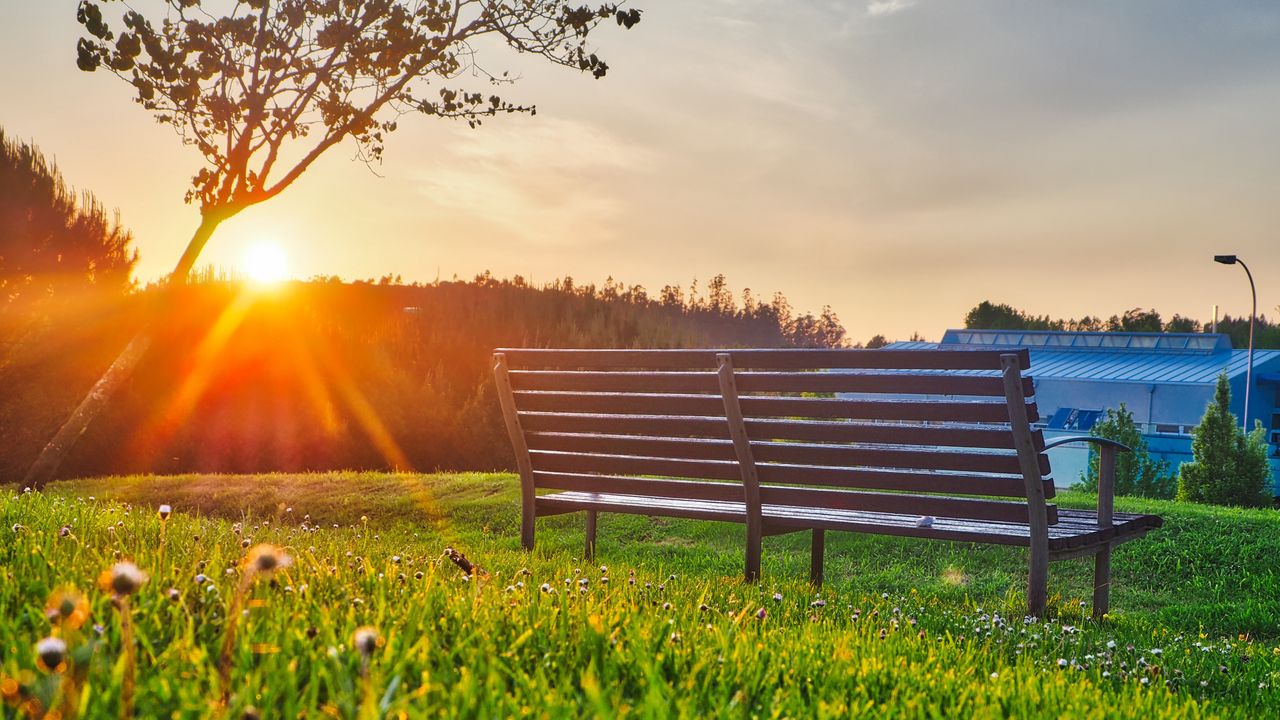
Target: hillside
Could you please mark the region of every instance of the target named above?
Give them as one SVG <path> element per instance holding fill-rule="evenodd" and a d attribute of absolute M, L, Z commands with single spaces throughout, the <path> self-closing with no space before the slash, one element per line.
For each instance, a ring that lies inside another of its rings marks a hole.
<path fill-rule="evenodd" d="M 1260 717 L 1276 708 L 1280 662 L 1275 581 L 1269 560 L 1280 548 L 1280 528 L 1273 513 L 1121 499 L 1119 509 L 1161 513 L 1166 528 L 1117 550 L 1113 614 L 1101 624 L 1086 620 L 1078 599 L 1089 594 L 1087 561 L 1056 563 L 1050 580 L 1054 606 L 1045 621 L 1025 621 L 1018 612 L 1025 566 L 1019 550 L 835 533 L 828 539 L 828 584 L 817 593 L 804 582 L 808 550 L 799 535 L 766 540 L 763 583 L 752 587 L 740 581 L 741 529 L 736 526 L 605 515 L 595 563 L 581 561 L 581 516 L 569 515 L 539 521 L 539 550 L 530 556 L 518 550 L 517 484 L 511 475 L 342 475 L 133 477 L 57 482 L 49 492 L 0 499 L 0 519 L 15 535 L 0 551 L 4 646 L 19 649 L 0 660 L 0 674 L 40 678 L 30 648 L 48 631 L 43 602 L 55 587 L 72 585 L 88 595 L 90 616 L 105 629 L 88 670 L 87 718 L 118 715 L 120 615 L 91 581 L 118 556 L 135 560 L 151 576 L 132 603 L 137 638 L 138 714 L 207 712 L 219 689 L 219 650 L 243 575 L 242 544 L 281 544 L 294 563 L 270 581 L 250 584 L 229 668 L 232 717 L 251 704 L 283 714 L 505 716 L 579 717 L 585 707 L 609 716 L 1060 717 Z M 448 545 L 484 568 L 472 581 L 439 554 Z M 380 640 L 365 661 L 350 643 L 358 626 L 375 628 Z M 173 518 L 162 524 L 153 509 L 160 502 L 174 504 Z M 1067 494 L 1067 504 L 1087 504 L 1092 498 Z"/>

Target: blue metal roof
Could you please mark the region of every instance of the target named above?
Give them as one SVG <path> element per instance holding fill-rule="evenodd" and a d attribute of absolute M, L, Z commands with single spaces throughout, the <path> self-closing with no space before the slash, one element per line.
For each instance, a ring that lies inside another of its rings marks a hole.
<path fill-rule="evenodd" d="M 1227 336 L 1196 333 L 1093 333 L 1038 331 L 988 331 L 948 330 L 941 343 L 901 342 L 888 345 L 890 349 L 977 348 L 1029 348 L 1032 360 L 1030 375 L 1042 379 L 1049 378 L 1168 384 L 1213 384 L 1224 370 L 1230 378 L 1245 375 L 1248 364 L 1248 351 L 1232 350 Z M 1280 350 L 1254 350 L 1254 368 L 1280 359 Z"/>

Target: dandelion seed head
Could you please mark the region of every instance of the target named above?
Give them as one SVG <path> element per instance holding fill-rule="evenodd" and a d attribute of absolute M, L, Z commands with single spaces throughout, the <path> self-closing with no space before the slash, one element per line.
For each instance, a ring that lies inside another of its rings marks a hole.
<path fill-rule="evenodd" d="M 73 588 L 67 587 L 56 590 L 51 594 L 46 603 L 46 616 L 51 622 L 68 629 L 76 629 L 82 626 L 89 616 L 89 606 L 87 598 L 82 594 Z"/>
<path fill-rule="evenodd" d="M 253 547 L 246 556 L 245 565 L 254 572 L 266 575 L 280 569 L 288 568 L 293 560 L 281 547 L 268 543 L 262 543 Z"/>
<path fill-rule="evenodd" d="M 371 626 L 362 626 L 356 630 L 353 636 L 353 645 L 363 657 L 368 658 L 376 650 L 379 640 L 378 631 Z"/>
<path fill-rule="evenodd" d="M 65 641 L 57 637 L 47 637 L 36 643 L 36 653 L 41 666 L 50 671 L 56 671 L 62 664 L 66 656 L 67 648 Z"/>
<path fill-rule="evenodd" d="M 123 597 L 135 593 L 147 580 L 148 575 L 131 562 L 127 561 L 122 561 L 116 563 L 99 577 L 99 586 L 105 591 L 111 592 L 118 597 Z"/>

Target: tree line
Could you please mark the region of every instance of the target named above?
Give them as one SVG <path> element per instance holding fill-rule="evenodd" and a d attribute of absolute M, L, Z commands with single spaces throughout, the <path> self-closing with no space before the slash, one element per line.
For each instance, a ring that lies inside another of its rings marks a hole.
<path fill-rule="evenodd" d="M 964 327 L 968 329 L 992 329 L 1113 332 L 1212 332 L 1212 324 L 1175 314 L 1166 321 L 1155 309 L 1134 308 L 1105 319 L 1087 315 L 1079 319 L 1056 319 L 1046 315 L 1036 316 L 1006 304 L 999 304 L 984 300 L 969 311 L 964 317 Z M 1240 348 L 1247 347 L 1250 318 L 1227 315 L 1217 321 L 1217 332 L 1230 336 L 1233 347 Z M 1271 321 L 1263 314 L 1255 318 L 1254 343 L 1255 348 L 1280 348 L 1280 323 Z"/>
<path fill-rule="evenodd" d="M 265 293 L 205 270 L 198 280 L 177 288 L 150 287 L 50 309 L 39 331 L 11 345 L 0 371 L 0 386 L 13 389 L 0 398 L 0 480 L 18 481 L 62 419 L 122 343 L 143 324 L 152 323 L 155 342 L 139 368 L 65 461 L 60 476 L 98 475 L 106 473 L 300 471 L 338 468 L 509 469 L 512 460 L 493 386 L 491 352 L 499 346 L 626 347 L 761 346 L 766 347 L 839 346 L 846 336 L 834 312 L 797 313 L 781 293 L 761 303 L 748 291 L 733 295 L 720 275 L 703 289 L 669 286 L 655 297 L 639 286 L 607 281 L 602 285 L 580 284 L 567 276 L 537 287 L 521 278 L 499 279 L 486 272 L 472 279 L 407 285 L 390 278 L 352 282 L 320 277 Z"/>

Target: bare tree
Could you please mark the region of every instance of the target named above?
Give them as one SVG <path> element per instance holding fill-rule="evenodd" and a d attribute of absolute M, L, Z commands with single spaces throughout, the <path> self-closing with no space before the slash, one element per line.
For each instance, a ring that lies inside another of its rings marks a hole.
<path fill-rule="evenodd" d="M 163 0 L 165 16 L 157 25 L 121 0 L 82 0 L 76 15 L 88 35 L 79 41 L 77 64 L 85 72 L 104 68 L 132 85 L 136 101 L 200 152 L 205 163 L 193 177 L 186 201 L 199 204 L 201 220 L 169 278 L 170 285 L 183 283 L 218 225 L 249 207 L 275 197 L 303 174 L 324 152 L 350 137 L 364 161 L 380 160 L 386 139 L 403 115 L 414 113 L 463 120 L 475 128 L 488 116 L 536 110 L 533 106 L 514 104 L 494 93 L 457 86 L 468 78 L 494 90 L 512 81 L 508 73 L 491 72 L 479 63 L 477 42 L 490 37 L 521 53 L 537 55 L 553 63 L 603 77 L 609 68 L 588 45 L 589 33 L 607 19 L 629 29 L 640 20 L 640 11 L 612 4 L 574 7 L 557 0 Z M 28 472 L 26 483 L 38 488 L 52 478 L 63 458 L 141 359 L 150 343 L 148 329 L 136 336 L 80 404 Z"/>

